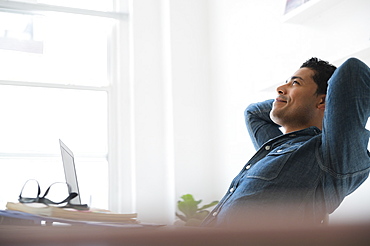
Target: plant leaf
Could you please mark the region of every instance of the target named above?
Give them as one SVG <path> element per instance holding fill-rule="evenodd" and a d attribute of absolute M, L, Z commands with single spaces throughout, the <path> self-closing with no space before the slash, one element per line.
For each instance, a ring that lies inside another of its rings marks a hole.
<path fill-rule="evenodd" d="M 210 212 L 206 210 L 201 210 L 203 211 L 198 211 L 194 216 L 194 218 L 202 221 L 205 219 Z"/>
<path fill-rule="evenodd" d="M 191 219 L 201 220 L 202 221 L 209 213 L 210 212 L 204 209 L 206 209 L 215 205 L 219 202 L 217 201 L 213 201 L 212 203 L 205 205 L 198 209 L 198 205 L 203 201 L 201 200 L 196 201 L 192 195 L 191 194 L 187 194 L 182 196 L 181 197 L 182 201 L 178 201 L 178 210 L 182 212 L 185 215 L 183 215 L 176 213 L 176 216 L 180 218 L 180 219 L 184 221 L 188 221 Z"/>
<path fill-rule="evenodd" d="M 176 216 L 181 220 L 186 222 L 187 220 L 188 219 L 184 216 L 180 214 L 176 213 Z"/>
<path fill-rule="evenodd" d="M 201 203 L 202 201 L 203 200 L 195 201 L 194 197 L 190 194 L 185 194 L 187 195 L 183 195 L 181 198 L 185 201 L 183 202 L 195 202 L 197 205 Z"/>
<path fill-rule="evenodd" d="M 210 207 L 212 207 L 218 204 L 219 201 L 214 201 L 210 203 L 206 205 L 205 205 L 198 209 L 198 210 L 202 210 L 206 209 Z"/>
<path fill-rule="evenodd" d="M 178 209 L 184 214 L 187 219 L 189 219 L 196 213 L 198 209 L 198 204 L 202 201 L 195 201 L 192 195 L 188 194 L 182 196 L 183 201 L 178 201 Z"/>

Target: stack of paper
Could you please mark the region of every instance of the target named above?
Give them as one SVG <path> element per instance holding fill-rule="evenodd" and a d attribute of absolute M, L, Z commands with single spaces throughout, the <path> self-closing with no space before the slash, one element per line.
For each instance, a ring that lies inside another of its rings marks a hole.
<path fill-rule="evenodd" d="M 45 204 L 35 203 L 26 204 L 7 202 L 6 208 L 9 210 L 19 211 L 42 216 L 58 218 L 66 219 L 71 220 L 85 221 L 108 222 L 127 222 L 136 223 L 137 213 L 121 214 L 111 213 L 110 211 L 104 210 L 98 210 L 94 209 L 88 210 L 78 210 L 69 208 L 65 208 L 43 205 Z"/>

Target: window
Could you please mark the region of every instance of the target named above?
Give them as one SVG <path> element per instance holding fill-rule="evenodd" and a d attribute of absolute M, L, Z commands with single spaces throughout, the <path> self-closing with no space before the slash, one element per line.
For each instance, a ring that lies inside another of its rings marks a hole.
<path fill-rule="evenodd" d="M 123 14 L 116 12 L 102 12 L 113 10 L 114 2 L 105 0 L 96 1 L 76 0 L 52 0 L 34 1 L 7 1 L 0 4 L 0 115 L 0 166 L 2 170 L 0 182 L 3 191 L 0 195 L 0 205 L 3 207 L 7 201 L 16 201 L 22 186 L 29 179 L 37 179 L 42 189 L 46 189 L 51 183 L 64 180 L 64 175 L 58 140 L 61 139 L 74 152 L 82 202 L 98 208 L 108 208 L 108 118 L 111 105 L 109 101 L 111 90 L 113 84 L 111 70 L 115 63 L 110 53 L 111 37 Z"/>
<path fill-rule="evenodd" d="M 11 50 L 28 52 L 35 53 L 42 53 L 43 49 L 43 42 L 38 39 L 37 31 L 34 30 L 34 27 L 40 26 L 37 24 L 35 25 L 34 22 L 36 18 L 31 15 L 8 13 L 0 12 L 0 49 L 7 50 Z"/>

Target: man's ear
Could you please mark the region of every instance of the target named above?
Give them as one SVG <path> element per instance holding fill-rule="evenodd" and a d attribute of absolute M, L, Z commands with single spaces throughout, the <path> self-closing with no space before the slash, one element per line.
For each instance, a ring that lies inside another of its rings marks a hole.
<path fill-rule="evenodd" d="M 319 103 L 318 101 L 317 108 L 320 109 L 325 109 L 325 103 L 326 95 L 324 94 L 320 95 L 319 96 Z"/>

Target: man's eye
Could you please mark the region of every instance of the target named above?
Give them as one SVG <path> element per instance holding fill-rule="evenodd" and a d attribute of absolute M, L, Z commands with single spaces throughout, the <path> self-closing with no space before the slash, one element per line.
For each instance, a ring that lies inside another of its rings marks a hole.
<path fill-rule="evenodd" d="M 296 84 L 300 85 L 301 84 L 297 81 L 292 81 L 292 84 Z"/>

